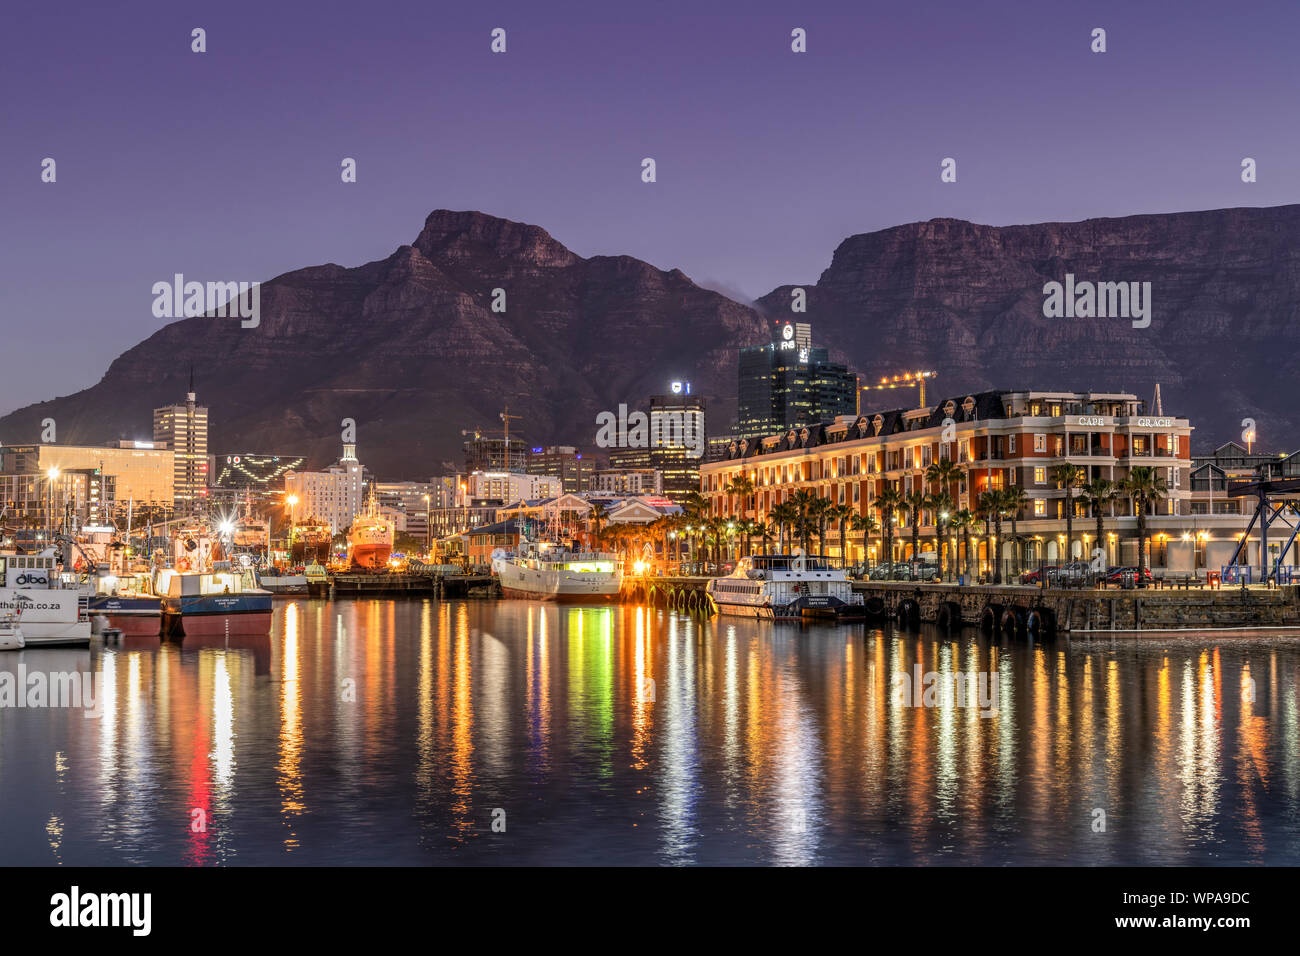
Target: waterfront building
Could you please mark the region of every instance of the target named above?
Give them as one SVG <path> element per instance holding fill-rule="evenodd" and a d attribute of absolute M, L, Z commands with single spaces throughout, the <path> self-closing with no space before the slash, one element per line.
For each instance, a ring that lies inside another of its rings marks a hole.
<path fill-rule="evenodd" d="M 775 337 L 768 344 L 740 349 L 739 353 L 737 435 L 746 438 L 770 434 L 789 427 L 828 421 L 855 411 L 857 378 L 845 366 L 830 362 L 826 348 L 812 348 L 811 330 L 809 324 L 778 321 L 774 323 Z"/>
<path fill-rule="evenodd" d="M 55 492 L 62 491 L 63 500 L 76 502 L 76 514 L 86 523 L 97 524 L 107 520 L 124 519 L 131 501 L 135 517 L 169 518 L 174 506 L 172 452 L 163 443 L 121 441 L 105 446 L 83 445 L 33 444 L 0 446 L 0 508 L 8 507 L 10 515 L 21 515 L 21 520 L 42 527 L 46 524 L 47 486 L 51 469 L 60 474 L 81 474 L 85 480 L 67 479 L 73 483 L 64 488 L 55 477 Z M 56 503 L 56 515 L 62 512 Z"/>
<path fill-rule="evenodd" d="M 663 473 L 656 468 L 609 468 L 595 471 L 592 475 L 590 489 L 593 495 L 609 497 L 634 496 L 645 494 L 662 495 L 664 490 L 663 483 Z"/>
<path fill-rule="evenodd" d="M 200 500 L 205 496 L 208 482 L 208 407 L 197 405 L 192 375 L 184 404 L 164 406 L 153 410 L 153 439 L 166 445 L 173 452 L 173 491 L 176 514 L 188 514 L 197 511 Z"/>
<path fill-rule="evenodd" d="M 334 535 L 346 531 L 364 507 L 364 469 L 357 459 L 354 444 L 344 444 L 342 457 L 333 465 L 321 472 L 287 471 L 284 476 L 286 503 L 296 499 L 289 507 L 291 519 L 299 523 L 314 519 L 328 526 Z"/>
<path fill-rule="evenodd" d="M 1102 504 L 1104 540 L 1096 543 L 1095 516 L 1077 487 L 1068 492 L 1057 485 L 1052 468 L 1067 464 L 1081 469 L 1084 482 L 1102 478 L 1120 486 L 1135 466 L 1152 466 L 1168 488 L 1163 498 L 1148 510 L 1144 547 L 1149 568 L 1178 571 L 1217 567 L 1227 561 L 1248 519 L 1241 514 L 1198 515 L 1193 512 L 1191 423 L 1184 417 L 1147 414 L 1144 401 L 1129 393 L 1002 390 L 955 396 L 926 408 L 884 410 L 735 441 L 724 460 L 704 465 L 700 483 L 713 515 L 771 521 L 771 509 L 803 488 L 861 515 L 894 522 L 893 555 L 885 555 L 882 533 L 850 532 L 847 559 L 853 562 L 911 558 L 911 527 L 907 509 L 885 516 L 876 502 L 887 488 L 902 493 L 948 491 L 953 509 L 979 512 L 981 493 L 1016 488 L 1024 494 L 1021 506 L 1004 511 L 1002 544 L 993 541 L 992 521 L 981 521 L 970 536 L 981 568 L 988 569 L 990 554 L 1014 568 L 1067 560 L 1065 518 L 1069 508 L 1074 526 L 1068 557 L 1088 557 L 1100 545 L 1108 565 L 1137 565 L 1136 504 L 1124 491 Z M 943 490 L 924 477 L 931 464 L 946 459 L 958 466 L 961 476 Z M 921 553 L 936 552 L 936 515 L 930 506 L 921 511 Z M 748 476 L 755 490 L 743 500 L 726 490 L 737 475 Z M 832 520 L 825 550 L 838 552 L 838 527 Z M 961 545 L 962 535 L 945 535 L 948 550 Z M 1245 559 L 1258 564 L 1256 543 Z"/>
<path fill-rule="evenodd" d="M 586 458 L 573 446 L 546 446 L 532 448 L 529 453 L 525 470 L 528 474 L 543 475 L 559 478 L 562 483 L 563 491 L 571 493 L 580 493 L 588 490 L 593 468 L 593 464 L 590 458 Z"/>

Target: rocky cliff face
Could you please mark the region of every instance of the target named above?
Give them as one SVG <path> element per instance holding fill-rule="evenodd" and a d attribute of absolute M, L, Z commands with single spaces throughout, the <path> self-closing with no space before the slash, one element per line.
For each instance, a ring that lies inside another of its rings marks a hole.
<path fill-rule="evenodd" d="M 98 385 L 0 418 L 0 441 L 35 441 L 43 418 L 55 418 L 60 441 L 70 443 L 149 437 L 152 407 L 183 400 L 190 365 L 195 366 L 199 399 L 211 408 L 210 450 L 304 453 L 318 466 L 338 457 L 341 419 L 356 420 L 360 458 L 384 477 L 421 477 L 461 459 L 462 428 L 480 426 L 494 434 L 505 402 L 524 419 L 513 426 L 530 442 L 592 445 L 597 411 L 641 406 L 673 378 L 688 379 L 709 404 L 710 431 L 724 431 L 735 412 L 737 347 L 767 341 L 770 321 L 754 310 L 630 257 L 578 257 L 539 228 L 475 213 L 439 210 L 431 214 L 414 243 L 363 267 L 317 266 L 283 275 L 262 285 L 260 328 L 242 329 L 238 319 L 192 318 L 172 323 L 116 359 Z M 1261 447 L 1294 449 L 1300 442 L 1300 415 L 1291 396 L 1300 370 L 1300 205 L 998 227 L 941 219 L 850 237 L 836 249 L 830 266 L 806 292 L 815 340 L 869 379 L 913 368 L 937 369 L 934 397 L 990 388 L 1125 390 L 1147 397 L 1160 382 L 1166 411 L 1192 417 L 1198 449 L 1240 436 L 1242 418 L 1255 418 Z M 1122 318 L 1043 318 L 1044 285 L 1069 273 L 1079 282 L 1150 282 L 1153 304 L 1149 328 Z M 770 317 L 790 317 L 791 286 L 781 286 L 759 301 Z M 491 311 L 493 289 L 506 292 L 506 312 Z M 884 394 L 878 408 L 903 403 Z"/>
<path fill-rule="evenodd" d="M 1186 414 L 1196 427 L 1193 444 L 1199 450 L 1240 436 L 1242 418 L 1256 418 L 1261 447 L 1293 450 L 1300 445 L 1300 413 L 1291 397 L 1300 365 L 1300 205 L 996 227 L 942 218 L 849 237 L 836 249 L 830 266 L 806 292 L 814 338 L 869 379 L 921 367 L 940 372 L 930 394 L 947 395 L 993 387 L 1132 391 L 1147 399 L 1159 382 L 1166 413 Z M 1063 282 L 1068 272 L 1079 282 L 1151 282 L 1151 325 L 1140 329 L 1124 318 L 1044 318 L 1044 283 Z M 758 302 L 772 316 L 790 316 L 791 286 L 780 286 Z"/>
<path fill-rule="evenodd" d="M 211 407 L 210 450 L 305 453 L 318 466 L 338 458 L 342 418 L 357 422 L 358 457 L 383 477 L 421 477 L 438 472 L 442 461 L 462 462 L 461 429 L 479 426 L 497 435 L 504 403 L 523 418 L 511 427 L 533 444 L 560 443 L 592 446 L 597 411 L 640 406 L 674 379 L 688 379 L 716 418 L 729 422 L 735 410 L 735 349 L 764 336 L 765 322 L 757 312 L 695 285 L 681 271 L 664 272 L 631 257 L 578 257 L 539 228 L 474 213 L 439 210 L 430 215 L 413 245 L 400 247 L 387 259 L 354 268 L 326 265 L 291 272 L 261 286 L 261 326 L 244 330 L 237 319 L 189 318 L 170 324 L 114 361 L 100 383 L 80 393 L 22 409 L 0 420 L 0 441 L 36 440 L 42 418 L 55 418 L 61 443 L 149 437 L 152 407 L 183 400 L 192 363 L 200 402 Z M 493 289 L 505 289 L 505 313 L 492 311 Z"/>

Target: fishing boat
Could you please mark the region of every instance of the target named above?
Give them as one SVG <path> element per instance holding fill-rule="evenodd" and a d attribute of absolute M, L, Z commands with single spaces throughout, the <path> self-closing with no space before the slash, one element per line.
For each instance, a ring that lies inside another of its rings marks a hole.
<path fill-rule="evenodd" d="M 379 510 L 372 495 L 365 511 L 355 517 L 348 535 L 348 551 L 351 564 L 355 567 L 370 569 L 385 569 L 393 550 L 394 534 L 394 523 Z"/>
<path fill-rule="evenodd" d="M 54 548 L 48 548 L 37 554 L 18 555 L 14 554 L 0 555 L 0 615 L 12 615 L 20 619 L 25 646 L 89 645 L 92 631 L 88 612 L 89 596 L 83 593 L 78 584 L 65 582 L 60 573 L 60 560 Z"/>
<path fill-rule="evenodd" d="M 613 553 L 580 551 L 569 546 L 547 542 L 524 540 L 518 552 L 495 552 L 491 559 L 504 597 L 561 602 L 611 601 L 617 598 L 621 589 L 623 565 L 621 559 Z"/>
<path fill-rule="evenodd" d="M 797 552 L 790 554 L 742 556 L 732 574 L 708 581 L 706 590 L 720 614 L 782 620 L 801 619 L 807 617 L 829 617 L 838 620 L 857 620 L 865 617 L 865 605 L 860 595 L 855 594 L 844 570 L 823 556 L 806 555 Z"/>
<path fill-rule="evenodd" d="M 270 592 L 257 586 L 256 576 L 250 569 L 236 570 L 218 565 L 217 569 L 209 572 L 187 573 L 167 568 L 159 573 L 157 589 L 161 598 L 162 634 L 167 637 L 206 636 L 221 634 L 268 634 L 271 628 L 272 600 Z"/>
<path fill-rule="evenodd" d="M 93 622 L 103 621 L 97 630 L 103 630 L 105 626 L 117 630 L 124 636 L 160 636 L 162 621 L 161 600 L 155 589 L 152 574 L 140 572 L 120 574 L 106 573 L 96 575 L 94 579 L 94 593 L 89 597 L 88 612 Z"/>
<path fill-rule="evenodd" d="M 291 530 L 289 554 L 290 560 L 296 565 L 329 560 L 332 536 L 330 527 L 310 517 L 306 522 L 297 525 Z"/>

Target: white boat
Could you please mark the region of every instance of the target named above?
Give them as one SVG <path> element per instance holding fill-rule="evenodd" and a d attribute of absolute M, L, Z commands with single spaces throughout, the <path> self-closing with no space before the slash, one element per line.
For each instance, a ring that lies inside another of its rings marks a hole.
<path fill-rule="evenodd" d="M 855 595 L 845 572 L 825 557 L 796 554 L 755 555 L 741 558 L 732 574 L 711 580 L 705 587 L 720 614 L 762 618 L 793 619 L 808 616 L 825 616 L 840 619 L 857 619 L 865 616 L 865 605 L 860 595 Z"/>
<path fill-rule="evenodd" d="M 617 555 L 603 552 L 584 552 L 545 542 L 524 541 L 519 552 L 494 554 L 492 563 L 505 597 L 562 602 L 584 602 L 612 600 L 618 597 L 622 582 L 622 561 Z"/>
<path fill-rule="evenodd" d="M 9 650 L 22 650 L 25 645 L 25 639 L 22 631 L 18 624 L 18 615 L 11 613 L 0 618 L 0 651 Z"/>
<path fill-rule="evenodd" d="M 0 615 L 13 614 L 19 616 L 26 647 L 53 645 L 89 645 L 91 637 L 91 622 L 88 612 L 89 596 L 75 583 L 69 584 L 61 580 L 55 549 L 47 549 L 37 555 L 0 555 Z"/>

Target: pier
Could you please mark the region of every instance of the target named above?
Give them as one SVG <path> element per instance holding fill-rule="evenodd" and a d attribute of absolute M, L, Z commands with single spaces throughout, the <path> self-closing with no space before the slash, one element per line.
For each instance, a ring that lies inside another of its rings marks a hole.
<path fill-rule="evenodd" d="M 951 632 L 970 625 L 991 633 L 1048 638 L 1060 633 L 1079 638 L 1146 631 L 1192 631 L 1300 628 L 1300 586 L 1199 589 L 1040 588 L 1020 585 L 967 585 L 855 580 L 852 591 L 863 596 L 869 620 L 891 620 L 912 628 L 924 622 Z M 649 604 L 675 610 L 714 613 L 705 589 L 710 577 L 628 577 L 620 594 L 623 602 Z"/>
<path fill-rule="evenodd" d="M 309 593 L 318 597 L 414 596 L 443 597 L 467 597 L 475 589 L 487 589 L 494 595 L 499 595 L 499 586 L 495 578 L 488 574 L 474 575 L 429 573 L 387 573 L 377 574 L 355 573 L 330 574 L 324 581 L 309 582 Z"/>

